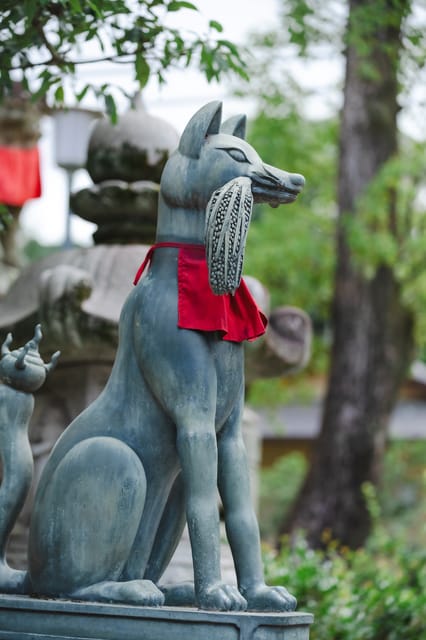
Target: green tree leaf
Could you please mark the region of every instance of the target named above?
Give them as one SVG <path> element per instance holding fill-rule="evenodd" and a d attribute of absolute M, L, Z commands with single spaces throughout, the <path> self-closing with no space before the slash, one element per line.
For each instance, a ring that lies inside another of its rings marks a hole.
<path fill-rule="evenodd" d="M 61 85 L 57 87 L 54 93 L 54 97 L 55 103 L 63 103 L 64 101 L 64 89 L 62 85 Z"/>
<path fill-rule="evenodd" d="M 82 12 L 82 8 L 80 2 L 80 0 L 70 0 L 70 4 L 73 11 L 77 13 L 81 13 Z"/>
<path fill-rule="evenodd" d="M 173 0 L 167 5 L 167 9 L 169 12 L 173 12 L 178 11 L 182 9 L 188 9 L 198 11 L 198 9 L 193 3 L 184 1 L 177 0 Z"/>
<path fill-rule="evenodd" d="M 136 55 L 135 64 L 136 78 L 139 84 L 140 88 L 145 87 L 148 81 L 150 74 L 150 68 L 144 56 L 139 54 Z"/>
<path fill-rule="evenodd" d="M 118 118 L 117 114 L 117 110 L 115 101 L 112 95 L 110 94 L 104 94 L 105 109 L 112 122 L 112 123 L 116 123 Z"/>
<path fill-rule="evenodd" d="M 218 22 L 214 20 L 210 20 L 209 25 L 209 27 L 215 30 L 220 33 L 223 32 L 223 26 Z"/>

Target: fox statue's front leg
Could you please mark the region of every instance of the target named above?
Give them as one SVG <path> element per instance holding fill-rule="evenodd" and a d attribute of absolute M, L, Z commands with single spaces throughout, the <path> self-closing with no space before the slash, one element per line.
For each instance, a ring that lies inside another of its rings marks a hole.
<path fill-rule="evenodd" d="M 243 610 L 247 608 L 247 602 L 235 587 L 222 582 L 220 571 L 220 544 L 219 515 L 217 505 L 217 451 L 216 436 L 213 429 L 196 432 L 182 429 L 178 437 L 178 448 L 187 490 L 186 505 L 187 517 L 192 549 L 194 572 L 195 601 L 200 608 L 226 610 Z"/>
<path fill-rule="evenodd" d="M 274 611 L 294 611 L 298 601 L 283 587 L 270 587 L 265 584 L 261 553 L 258 524 L 250 496 L 250 479 L 246 453 L 241 430 L 241 421 L 244 398 L 241 389 L 241 400 L 225 424 L 218 437 L 218 485 L 224 508 L 226 529 L 234 560 L 239 590 L 246 600 L 249 610 Z"/>
<path fill-rule="evenodd" d="M 180 458 L 186 473 L 188 523 L 192 542 L 195 582 L 169 587 L 163 587 L 168 605 L 198 606 L 205 609 L 271 611 L 293 611 L 296 607 L 296 599 L 283 587 L 270 587 L 265 584 L 261 555 L 259 531 L 256 517 L 250 497 L 250 483 L 246 452 L 241 431 L 241 420 L 243 405 L 243 388 L 240 389 L 240 399 L 217 436 L 212 433 L 195 434 L 183 433 L 178 439 Z M 220 576 L 219 521 L 216 503 L 216 476 L 224 508 L 226 531 L 233 555 L 238 583 L 238 589 L 222 582 Z"/>

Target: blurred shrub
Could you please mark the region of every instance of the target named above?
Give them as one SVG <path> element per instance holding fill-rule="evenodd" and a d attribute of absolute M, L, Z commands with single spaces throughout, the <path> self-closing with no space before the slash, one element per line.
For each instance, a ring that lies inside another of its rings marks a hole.
<path fill-rule="evenodd" d="M 286 542 L 278 555 L 266 553 L 266 573 L 269 584 L 283 584 L 298 598 L 298 610 L 314 613 L 315 620 L 311 633 L 311 640 L 426 640 L 426 551 L 422 546 L 408 548 L 403 541 L 379 535 L 373 536 L 367 548 L 352 551 L 340 548 L 330 541 L 327 551 L 314 551 L 308 548 L 302 536 L 296 540 L 293 547 Z"/>
<path fill-rule="evenodd" d="M 426 442 L 394 442 L 389 448 L 386 456 L 382 487 L 378 493 L 371 485 L 365 485 L 364 490 L 374 524 L 373 531 L 365 548 L 354 550 L 341 547 L 324 533 L 327 551 L 316 551 L 309 549 L 301 533 L 292 543 L 285 539 L 279 552 L 265 550 L 265 565 L 268 583 L 284 585 L 298 598 L 298 610 L 309 611 L 315 615 L 315 622 L 311 632 L 311 640 L 426 640 L 426 548 L 424 544 L 426 529 L 426 476 L 424 464 L 426 453 Z M 281 507 L 288 506 L 303 478 L 305 464 L 296 453 L 282 459 L 263 474 L 261 495 L 266 504 L 261 504 L 261 521 L 271 539 L 284 512 L 271 514 L 270 510 L 281 486 Z M 266 526 L 266 514 L 270 522 Z"/>

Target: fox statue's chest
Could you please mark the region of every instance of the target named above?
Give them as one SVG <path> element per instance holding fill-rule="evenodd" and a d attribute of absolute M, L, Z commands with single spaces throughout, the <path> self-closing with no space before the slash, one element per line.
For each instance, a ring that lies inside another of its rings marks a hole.
<path fill-rule="evenodd" d="M 155 244 L 149 251 L 135 278 L 136 285 L 151 261 L 155 262 L 141 282 L 140 300 L 150 314 L 167 315 L 168 320 L 172 323 L 176 322 L 178 328 L 200 331 L 210 333 L 215 332 L 220 339 L 230 342 L 240 342 L 257 338 L 264 333 L 267 321 L 265 316 L 260 310 L 243 280 L 233 294 L 215 295 L 211 289 L 204 246 L 169 242 Z"/>
<path fill-rule="evenodd" d="M 224 422 L 235 407 L 239 405 L 244 393 L 244 349 L 242 344 L 225 342 L 218 339 L 212 348 L 212 352 L 214 359 L 217 385 L 216 404 L 216 429 L 220 430 Z"/>

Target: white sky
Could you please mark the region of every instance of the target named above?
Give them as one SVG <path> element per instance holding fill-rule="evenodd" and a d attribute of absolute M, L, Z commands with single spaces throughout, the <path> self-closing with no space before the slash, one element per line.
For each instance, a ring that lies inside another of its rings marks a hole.
<path fill-rule="evenodd" d="M 166 85 L 160 88 L 155 81 L 150 81 L 142 94 L 146 108 L 153 115 L 164 118 L 180 132 L 196 110 L 210 100 L 219 99 L 224 101 L 224 116 L 245 112 L 250 117 L 252 104 L 230 97 L 226 82 L 208 84 L 201 74 L 192 70 L 169 72 Z M 42 137 L 39 144 L 41 156 L 43 193 L 41 198 L 26 204 L 21 215 L 22 230 L 26 237 L 33 237 L 43 244 L 61 243 L 64 237 L 67 212 L 67 193 L 65 172 L 54 164 L 54 148 L 53 124 L 50 118 L 44 118 L 42 124 Z M 225 27 L 222 36 L 238 44 L 244 43 L 247 33 L 253 30 L 262 31 L 277 24 L 277 0 L 203 0 L 194 3 L 200 8 L 200 16 L 192 11 L 177 12 L 174 25 L 202 32 L 211 18 L 218 21 Z M 338 61 L 321 62 L 321 69 L 314 65 L 309 69 L 304 68 L 301 75 L 307 84 L 328 84 L 338 78 L 341 71 Z M 107 80 L 121 84 L 129 90 L 131 86 L 132 72 L 122 67 L 97 66 L 83 70 L 86 78 L 96 73 L 96 81 L 100 83 Z M 91 235 L 95 227 L 73 215 L 72 220 L 72 237 L 75 243 L 91 245 Z M 80 170 L 74 175 L 73 190 L 77 190 L 92 183 L 86 171 Z M 324 103 L 315 105 L 316 115 L 325 115 L 328 105 Z M 128 107 L 123 100 L 119 106 L 119 111 L 125 111 Z"/>

